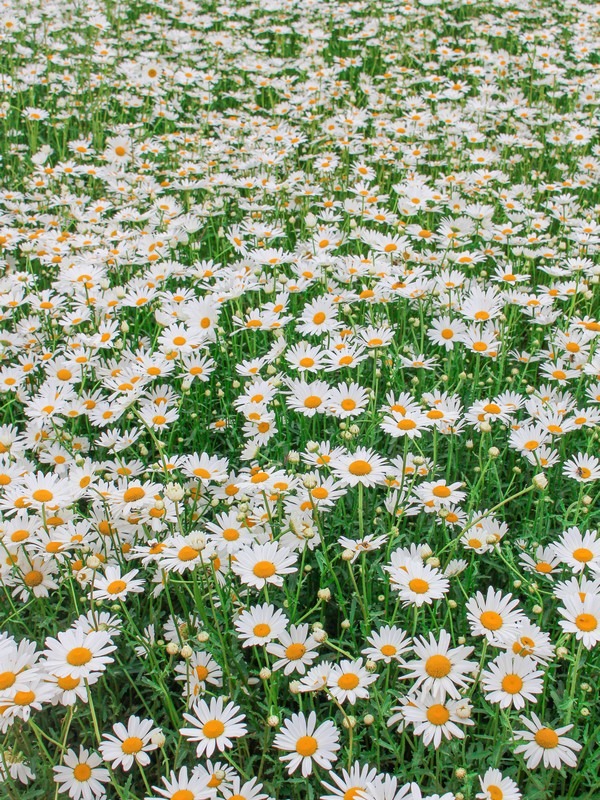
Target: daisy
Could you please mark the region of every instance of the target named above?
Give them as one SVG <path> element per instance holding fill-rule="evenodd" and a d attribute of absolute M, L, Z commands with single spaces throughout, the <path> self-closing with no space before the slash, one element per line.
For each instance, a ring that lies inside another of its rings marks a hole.
<path fill-rule="evenodd" d="M 377 537 L 373 534 L 367 534 L 361 539 L 355 540 L 342 536 L 338 538 L 338 544 L 345 550 L 350 550 L 353 554 L 351 561 L 352 564 L 359 555 L 380 549 L 387 541 L 389 537 L 385 534 Z"/>
<path fill-rule="evenodd" d="M 188 704 L 192 705 L 198 695 L 205 692 L 207 683 L 218 687 L 222 687 L 222 680 L 223 672 L 220 666 L 208 652 L 198 652 L 176 666 L 175 670 L 177 674 L 175 680 L 184 682 L 184 695 L 188 700 Z"/>
<path fill-rule="evenodd" d="M 330 386 L 324 381 L 314 381 L 311 383 L 307 383 L 301 380 L 289 380 L 287 383 L 289 390 L 286 398 L 286 402 L 289 408 L 299 412 L 308 417 L 312 417 L 316 414 L 322 414 L 326 412 L 329 403 L 330 393 Z"/>
<path fill-rule="evenodd" d="M 579 595 L 563 598 L 564 608 L 559 607 L 558 611 L 564 619 L 559 620 L 559 624 L 566 633 L 574 633 L 577 640 L 581 641 L 586 649 L 592 649 L 600 640 L 600 596 L 589 593 L 582 600 Z"/>
<path fill-rule="evenodd" d="M 485 636 L 491 644 L 496 644 L 510 632 L 515 632 L 524 615 L 518 609 L 518 600 L 513 598 L 511 594 L 503 595 L 501 591 L 496 592 L 489 586 L 486 596 L 479 592 L 466 603 L 467 616 L 473 636 Z"/>
<path fill-rule="evenodd" d="M 466 493 L 460 490 L 462 485 L 459 481 L 448 485 L 444 479 L 438 481 L 424 482 L 415 488 L 414 494 L 423 504 L 426 511 L 435 509 L 443 505 L 458 504 L 465 498 Z"/>
<path fill-rule="evenodd" d="M 318 643 L 309 632 L 309 625 L 305 623 L 297 626 L 291 624 L 289 633 L 283 630 L 278 637 L 278 642 L 270 642 L 266 647 L 267 652 L 279 659 L 273 665 L 274 671 L 284 667 L 284 674 L 288 675 L 295 671 L 302 675 L 306 672 L 306 667 L 311 665 L 317 656 Z"/>
<path fill-rule="evenodd" d="M 162 780 L 165 788 L 153 787 L 157 795 L 146 800 L 211 800 L 215 795 L 214 789 L 209 786 L 209 779 L 204 775 L 194 772 L 188 776 L 188 770 L 185 766 L 180 768 L 178 772 L 171 771 L 169 778 L 163 776 Z"/>
<path fill-rule="evenodd" d="M 121 576 L 120 566 L 106 566 L 103 576 L 96 572 L 93 581 L 94 595 L 96 600 L 120 600 L 125 598 L 130 593 L 139 593 L 144 591 L 144 580 L 134 580 L 139 571 L 134 569 Z"/>
<path fill-rule="evenodd" d="M 411 605 L 418 607 L 424 604 L 430 604 L 435 600 L 442 598 L 449 591 L 449 581 L 441 571 L 422 562 L 414 559 L 408 559 L 404 569 L 393 566 L 384 567 L 390 576 L 390 581 L 393 589 L 397 591 L 405 607 Z"/>
<path fill-rule="evenodd" d="M 575 753 L 581 750 L 581 744 L 563 735 L 574 727 L 569 725 L 554 729 L 544 725 L 536 715 L 532 713 L 532 720 L 520 715 L 521 722 L 526 726 L 527 730 L 515 731 L 515 737 L 525 742 L 514 749 L 516 754 L 522 753 L 526 759 L 526 765 L 528 769 L 536 768 L 541 760 L 545 768 L 560 769 L 564 763 L 567 767 L 575 767 L 577 763 Z"/>
<path fill-rule="evenodd" d="M 564 475 L 581 483 L 591 482 L 600 479 L 600 459 L 594 456 L 579 453 L 564 464 L 563 471 Z"/>
<path fill-rule="evenodd" d="M 22 479 L 21 491 L 26 503 L 37 509 L 54 510 L 68 506 L 78 498 L 78 492 L 68 480 L 51 474 L 45 475 L 41 472 L 26 474 Z"/>
<path fill-rule="evenodd" d="M 354 486 L 361 484 L 367 486 L 372 486 L 383 483 L 388 465 L 385 460 L 376 454 L 372 449 L 359 448 L 353 453 L 346 452 L 331 460 L 330 466 L 333 472 L 345 485 Z"/>
<path fill-rule="evenodd" d="M 57 634 L 57 638 L 48 637 L 45 642 L 45 649 L 43 653 L 45 660 L 45 665 L 54 675 L 76 678 L 89 679 L 90 675 L 104 672 L 108 664 L 115 661 L 109 654 L 116 650 L 116 646 L 112 642 L 112 637 L 110 633 L 105 631 L 90 631 L 86 633 L 76 627 Z"/>
<path fill-rule="evenodd" d="M 281 756 L 280 760 L 287 763 L 288 774 L 292 774 L 301 766 L 302 776 L 306 778 L 313 773 L 313 761 L 319 766 L 326 770 L 330 770 L 333 763 L 337 758 L 336 753 L 340 748 L 338 731 L 333 723 L 329 719 L 316 727 L 317 718 L 315 712 L 311 711 L 307 718 L 303 713 L 293 714 L 291 718 L 285 720 L 281 730 L 275 737 L 273 745 L 276 749 L 287 751 L 286 755 Z"/>
<path fill-rule="evenodd" d="M 225 458 L 221 458 L 204 453 L 198 454 L 194 453 L 182 459 L 181 468 L 182 472 L 191 478 L 196 478 L 204 485 L 211 483 L 222 483 L 227 479 L 228 473 L 228 460 Z"/>
<path fill-rule="evenodd" d="M 97 754 L 80 746 L 78 754 L 70 748 L 63 757 L 64 766 L 53 766 L 54 780 L 58 785 L 59 792 L 67 793 L 74 800 L 106 797 L 103 784 L 110 782 L 110 776 L 107 769 L 99 766 L 102 762 L 102 758 Z"/>
<path fill-rule="evenodd" d="M 243 647 L 256 646 L 263 646 L 280 637 L 288 625 L 288 619 L 281 609 L 277 609 L 272 605 L 266 603 L 262 605 L 252 606 L 248 609 L 241 612 L 234 624 Z"/>
<path fill-rule="evenodd" d="M 554 647 L 551 643 L 551 637 L 536 625 L 525 618 L 518 622 L 516 628 L 506 631 L 497 645 L 516 655 L 523 657 L 531 657 L 536 663 L 547 664 L 554 656 Z"/>
<path fill-rule="evenodd" d="M 536 573 L 547 577 L 552 581 L 552 575 L 560 570 L 560 560 L 554 551 L 551 547 L 546 547 L 538 546 L 533 557 L 526 553 L 520 554 L 520 560 L 524 565 L 525 571 Z"/>
<path fill-rule="evenodd" d="M 329 673 L 327 684 L 330 694 L 341 703 L 347 701 L 353 706 L 358 699 L 366 699 L 370 696 L 367 687 L 378 678 L 378 674 L 368 672 L 363 665 L 363 661 L 361 657 L 355 661 L 343 660 L 338 664 L 334 665 Z"/>
<path fill-rule="evenodd" d="M 210 698 L 210 705 L 202 699 L 198 700 L 193 707 L 194 716 L 184 713 L 183 717 L 192 727 L 180 729 L 179 733 L 191 742 L 197 742 L 196 753 L 198 757 L 205 755 L 211 757 L 216 748 L 221 752 L 234 746 L 231 739 L 246 735 L 247 727 L 244 722 L 245 714 L 239 714 L 240 708 L 232 702 L 224 706 L 223 698 Z"/>
<path fill-rule="evenodd" d="M 411 649 L 411 641 L 406 632 L 395 626 L 384 625 L 378 630 L 371 633 L 367 640 L 370 646 L 365 648 L 361 652 L 366 658 L 373 661 L 383 661 L 387 664 L 396 661 L 402 664 L 404 661 L 402 655 Z"/>
<path fill-rule="evenodd" d="M 361 414 L 365 409 L 369 402 L 369 396 L 366 389 L 356 383 L 342 383 L 335 387 L 330 389 L 328 403 L 328 412 L 333 416 L 340 419 L 352 418 Z"/>
<path fill-rule="evenodd" d="M 513 707 L 518 710 L 524 707 L 526 701 L 537 702 L 537 697 L 543 690 L 543 672 L 536 669 L 536 663 L 530 658 L 507 653 L 503 653 L 488 664 L 486 669 L 481 672 L 480 680 L 487 699 L 490 703 L 499 704 L 501 708 Z"/>
<path fill-rule="evenodd" d="M 206 542 L 200 542 L 197 536 L 191 535 L 186 537 L 175 535 L 164 540 L 155 550 L 154 556 L 160 568 L 168 572 L 175 572 L 179 574 L 195 569 L 198 565 L 208 560 L 209 553 L 206 548 Z"/>
<path fill-rule="evenodd" d="M 365 790 L 374 780 L 377 774 L 377 770 L 366 765 L 361 766 L 359 762 L 355 762 L 349 770 L 343 769 L 341 777 L 332 771 L 329 776 L 333 781 L 335 785 L 322 781 L 322 786 L 333 794 L 321 795 L 320 800 L 351 800 L 360 797 L 360 792 Z"/>
<path fill-rule="evenodd" d="M 436 750 L 442 742 L 442 737 L 449 740 L 453 738 L 464 738 L 464 732 L 457 725 L 474 725 L 473 720 L 457 715 L 457 709 L 460 703 L 464 704 L 465 701 L 450 701 L 441 702 L 426 692 L 421 695 L 418 695 L 402 708 L 402 712 L 406 721 L 413 724 L 415 735 L 423 737 L 423 741 L 426 746 L 432 743 Z"/>
<path fill-rule="evenodd" d="M 600 538 L 597 531 L 587 531 L 583 535 L 576 526 L 569 528 L 562 534 L 557 543 L 549 545 L 561 562 L 566 564 L 575 573 L 581 573 L 588 566 L 595 571 L 600 571 Z"/>
<path fill-rule="evenodd" d="M 476 671 L 478 665 L 465 659 L 472 654 L 474 647 L 461 646 L 450 648 L 451 640 L 449 633 L 442 629 L 439 633 L 439 643 L 433 633 L 429 633 L 429 642 L 423 637 L 418 637 L 413 640 L 413 649 L 418 658 L 402 665 L 404 669 L 413 670 L 403 679 L 417 679 L 411 691 L 424 691 L 443 701 L 447 695 L 455 699 L 460 697 L 460 689 L 466 689 L 473 679 L 469 674 Z"/>
<path fill-rule="evenodd" d="M 111 762 L 112 769 L 121 766 L 125 772 L 130 770 L 135 762 L 142 767 L 150 764 L 150 758 L 147 753 L 156 749 L 158 745 L 151 741 L 153 735 L 160 730 L 154 726 L 153 720 L 140 718 L 136 716 L 130 716 L 126 726 L 120 722 L 113 725 L 114 734 L 104 734 L 100 746 L 100 751 L 105 762 Z"/>
<path fill-rule="evenodd" d="M 215 544 L 224 548 L 227 553 L 232 554 L 236 552 L 244 546 L 252 543 L 253 537 L 252 533 L 244 522 L 240 523 L 238 520 L 239 513 L 233 510 L 226 513 L 222 513 L 217 515 L 214 522 L 212 521 L 206 522 L 206 528 L 214 538 Z"/>
<path fill-rule="evenodd" d="M 503 776 L 500 770 L 491 768 L 487 770 L 483 776 L 478 776 L 482 791 L 476 794 L 477 800 L 521 800 L 522 795 L 516 783 L 510 778 Z"/>
<path fill-rule="evenodd" d="M 225 800 L 268 800 L 269 796 L 266 793 L 262 792 L 263 784 L 259 783 L 256 777 L 242 783 L 241 777 L 235 776 L 231 787 L 223 788 L 222 794 Z"/>
<path fill-rule="evenodd" d="M 245 547 L 238 552 L 232 566 L 233 571 L 239 576 L 242 583 L 260 590 L 267 584 L 272 584 L 276 586 L 283 586 L 284 576 L 298 571 L 295 565 L 298 555 L 285 547 L 281 547 L 275 542 L 269 542 L 265 544 L 255 544 L 249 547 Z"/>

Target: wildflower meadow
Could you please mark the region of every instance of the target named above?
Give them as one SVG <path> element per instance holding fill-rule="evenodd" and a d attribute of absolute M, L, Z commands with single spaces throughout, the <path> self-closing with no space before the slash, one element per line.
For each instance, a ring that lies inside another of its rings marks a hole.
<path fill-rule="evenodd" d="M 600 137 L 600 4 L 579 0 L 2 0 L 0 18 L 0 799 L 19 800 L 600 800 Z"/>

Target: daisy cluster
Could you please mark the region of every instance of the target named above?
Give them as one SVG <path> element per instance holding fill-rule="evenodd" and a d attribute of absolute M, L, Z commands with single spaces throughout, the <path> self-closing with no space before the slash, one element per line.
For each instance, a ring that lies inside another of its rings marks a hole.
<path fill-rule="evenodd" d="M 598 137 L 600 6 L 575 0 L 381 0 L 134 1 L 6 0 L 0 9 L 0 389 L 3 413 L 0 423 L 0 794 L 13 800 L 67 795 L 74 800 L 531 800 L 599 797 L 600 538 L 598 523 L 600 400 L 600 144 Z"/>

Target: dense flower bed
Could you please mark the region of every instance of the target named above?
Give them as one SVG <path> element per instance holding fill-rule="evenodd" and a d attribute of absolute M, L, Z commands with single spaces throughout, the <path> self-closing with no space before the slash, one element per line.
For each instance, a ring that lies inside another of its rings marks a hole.
<path fill-rule="evenodd" d="M 542 0 L 365 2 L 336 0 L 244 0 L 226 5 L 198 0 L 6 1 L 0 10 L 0 391 L 0 797 L 20 799 L 127 800 L 543 800 L 600 797 L 599 719 L 600 553 L 598 518 L 600 391 L 598 56 L 600 5 Z"/>

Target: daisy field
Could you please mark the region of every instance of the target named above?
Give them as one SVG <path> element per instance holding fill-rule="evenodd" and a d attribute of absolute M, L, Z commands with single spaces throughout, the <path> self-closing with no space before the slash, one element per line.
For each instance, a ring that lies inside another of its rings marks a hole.
<path fill-rule="evenodd" d="M 578 0 L 156 0 L 3 0 L 0 13 L 0 799 L 17 800 L 596 800 L 600 799 L 600 289 L 600 4 Z"/>

